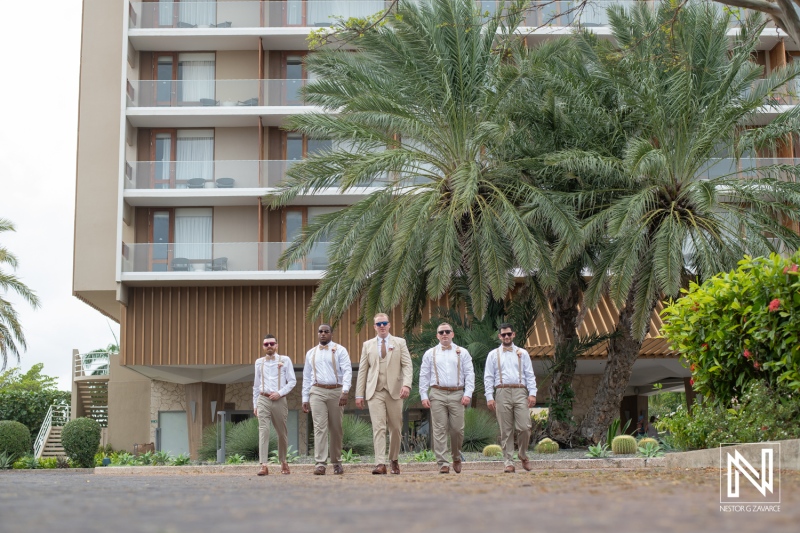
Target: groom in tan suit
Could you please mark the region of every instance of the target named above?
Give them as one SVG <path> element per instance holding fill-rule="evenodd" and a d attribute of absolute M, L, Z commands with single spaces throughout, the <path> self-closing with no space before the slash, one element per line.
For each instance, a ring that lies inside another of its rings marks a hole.
<path fill-rule="evenodd" d="M 363 410 L 365 398 L 368 404 L 373 430 L 373 437 L 376 466 L 372 474 L 386 474 L 386 431 L 388 426 L 390 437 L 389 456 L 392 474 L 400 474 L 399 457 L 401 433 L 403 400 L 408 398 L 412 383 L 412 364 L 406 341 L 402 338 L 389 335 L 390 325 L 388 315 L 381 313 L 374 316 L 374 325 L 377 336 L 363 344 L 358 371 L 356 389 L 356 407 Z"/>

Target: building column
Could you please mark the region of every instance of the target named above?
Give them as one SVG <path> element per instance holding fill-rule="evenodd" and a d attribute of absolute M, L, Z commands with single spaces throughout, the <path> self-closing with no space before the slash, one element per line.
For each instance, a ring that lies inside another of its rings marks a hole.
<path fill-rule="evenodd" d="M 190 455 L 193 460 L 198 459 L 198 450 L 202 442 L 203 430 L 208 426 L 217 422 L 216 412 L 225 410 L 225 401 L 226 385 L 200 382 L 185 385 L 188 431 Z M 214 412 L 212 413 L 212 401 L 216 402 Z"/>

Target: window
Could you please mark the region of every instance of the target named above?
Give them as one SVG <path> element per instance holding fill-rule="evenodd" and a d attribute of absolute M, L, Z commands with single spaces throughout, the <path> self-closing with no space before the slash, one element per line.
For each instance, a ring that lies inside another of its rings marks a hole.
<path fill-rule="evenodd" d="M 205 269 L 212 257 L 213 208 L 166 208 L 148 210 L 149 214 L 149 271 L 184 271 Z"/>
<path fill-rule="evenodd" d="M 157 106 L 196 105 L 216 105 L 215 94 L 215 53 L 154 53 L 154 75 Z"/>
<path fill-rule="evenodd" d="M 153 130 L 151 134 L 151 187 L 155 189 L 192 188 L 202 188 L 214 181 L 214 130 Z"/>
<path fill-rule="evenodd" d="M 158 27 L 177 27 L 182 28 L 205 27 L 209 27 L 216 22 L 216 0 L 158 0 Z"/>
<path fill-rule="evenodd" d="M 283 213 L 283 242 L 292 242 L 299 237 L 304 226 L 314 222 L 319 216 L 337 211 L 341 207 L 321 206 L 286 208 Z M 327 268 L 328 262 L 327 254 L 329 244 L 324 236 L 312 249 L 304 261 L 290 265 L 289 270 L 323 270 Z"/>
<path fill-rule="evenodd" d="M 175 208 L 175 226 L 174 233 L 175 237 L 174 252 L 174 258 L 185 258 L 191 261 L 200 261 L 205 262 L 210 260 L 212 256 L 212 208 Z"/>

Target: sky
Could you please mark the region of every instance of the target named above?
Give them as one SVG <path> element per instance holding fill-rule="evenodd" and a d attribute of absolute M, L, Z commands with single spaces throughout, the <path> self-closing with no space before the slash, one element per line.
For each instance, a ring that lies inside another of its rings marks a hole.
<path fill-rule="evenodd" d="M 27 342 L 27 351 L 21 353 L 20 364 L 10 355 L 7 368 L 19 366 L 25 371 L 38 362 L 44 363 L 43 373 L 58 378 L 59 389 L 71 390 L 71 350 L 83 352 L 105 347 L 119 337 L 119 326 L 72 295 L 72 280 L 76 155 L 82 0 L 38 0 L 34 2 L 3 2 L 4 19 L 10 22 L 0 34 L 0 49 L 4 50 L 5 77 L 0 85 L 1 119 L 4 127 L 0 128 L 0 216 L 14 223 L 17 232 L 0 234 L 0 243 L 17 256 L 19 263 L 16 273 L 41 299 L 41 307 L 36 311 L 12 292 L 4 296 L 11 301 L 19 314 Z"/>

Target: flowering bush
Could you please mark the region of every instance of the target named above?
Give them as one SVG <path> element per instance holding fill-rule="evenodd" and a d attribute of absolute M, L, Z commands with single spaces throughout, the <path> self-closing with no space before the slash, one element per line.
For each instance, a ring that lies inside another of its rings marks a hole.
<path fill-rule="evenodd" d="M 692 372 L 693 388 L 698 392 L 726 406 L 744 391 L 746 385 L 753 381 L 760 381 L 774 389 L 779 383 L 791 391 L 800 391 L 800 273 L 798 269 L 799 253 L 789 260 L 774 254 L 767 258 L 744 258 L 736 271 L 717 275 L 700 285 L 692 282 L 684 297 L 671 303 L 663 312 L 664 322 L 661 334 L 681 353 Z"/>
<path fill-rule="evenodd" d="M 788 391 L 784 386 L 773 390 L 759 381 L 754 381 L 749 384 L 739 398 L 732 403 L 733 407 L 727 408 L 707 402 L 693 406 L 691 417 L 682 406 L 674 413 L 663 418 L 658 424 L 658 430 L 670 432 L 672 442 L 675 447 L 686 450 L 713 448 L 726 443 L 745 443 L 800 438 L 800 393 Z"/>

